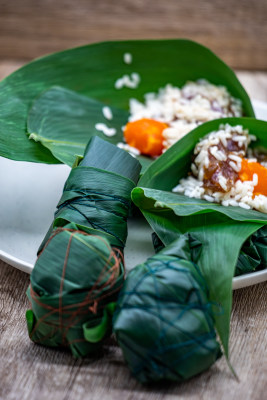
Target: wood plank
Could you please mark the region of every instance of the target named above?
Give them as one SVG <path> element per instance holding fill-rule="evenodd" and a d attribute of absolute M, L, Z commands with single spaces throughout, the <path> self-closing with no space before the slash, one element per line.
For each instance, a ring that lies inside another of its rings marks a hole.
<path fill-rule="evenodd" d="M 118 39 L 186 37 L 197 41 L 209 47 L 233 67 L 242 69 L 267 70 L 267 60 L 266 56 L 267 48 L 267 26 L 266 22 L 267 10 L 267 2 L 263 0 L 252 1 L 244 0 L 238 5 L 235 0 L 212 0 L 204 0 L 200 2 L 196 0 L 189 0 L 182 2 L 174 0 L 163 2 L 159 0 L 120 0 L 116 2 L 105 0 L 98 1 L 90 0 L 63 0 L 59 2 L 48 0 L 26 0 L 22 1 L 14 0 L 9 1 L 0 0 L 0 58 L 5 59 L 21 59 L 28 60 L 52 52 L 97 41 Z"/>
<path fill-rule="evenodd" d="M 267 298 L 267 282 L 262 284 L 238 290 L 234 294 L 230 347 L 231 351 L 231 360 L 239 376 L 240 384 L 232 377 L 223 358 L 216 363 L 207 371 L 182 384 L 162 384 L 147 386 L 142 386 L 131 376 L 128 369 L 124 363 L 121 351 L 112 338 L 97 358 L 80 360 L 75 359 L 67 352 L 42 347 L 32 343 L 28 337 L 24 315 L 28 305 L 25 292 L 29 282 L 29 276 L 0 261 L 0 350 L 1 354 L 0 373 L 1 378 L 0 399 L 48 399 L 53 393 L 53 399 L 80 399 L 89 398 L 90 400 L 109 399 L 123 400 L 127 399 L 154 400 L 181 398 L 213 400 L 216 392 L 216 399 L 227 399 L 260 400 L 265 399 L 267 366 L 266 362 L 267 338 L 266 334 L 267 330 L 266 310 Z"/>

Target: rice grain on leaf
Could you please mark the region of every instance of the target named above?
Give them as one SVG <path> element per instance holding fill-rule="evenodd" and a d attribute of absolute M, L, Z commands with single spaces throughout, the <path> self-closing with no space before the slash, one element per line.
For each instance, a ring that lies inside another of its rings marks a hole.
<path fill-rule="evenodd" d="M 128 113 L 124 110 L 110 107 L 113 116 L 112 120 L 107 120 L 103 114 L 103 110 L 104 104 L 95 100 L 61 87 L 53 87 L 43 93 L 34 101 L 33 105 L 28 114 L 27 129 L 30 139 L 40 142 L 60 161 L 70 166 L 74 163 L 76 156 L 82 156 L 86 145 L 90 138 L 96 135 L 109 142 L 115 144 L 123 140 L 123 136 L 121 127 L 127 122 Z M 110 137 L 99 131 L 96 126 L 101 123 L 116 130 L 116 134 Z"/>

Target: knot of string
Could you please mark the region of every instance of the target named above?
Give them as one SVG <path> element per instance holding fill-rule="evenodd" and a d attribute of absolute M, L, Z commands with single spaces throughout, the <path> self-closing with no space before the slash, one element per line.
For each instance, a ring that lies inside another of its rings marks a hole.
<path fill-rule="evenodd" d="M 57 228 L 52 234 L 48 240 L 38 258 L 40 257 L 54 237 L 60 233 L 66 231 L 71 233 L 69 238 L 62 271 L 58 296 L 55 296 L 55 305 L 46 304 L 45 296 L 41 296 L 33 290 L 32 284 L 30 284 L 30 292 L 32 307 L 35 304 L 46 311 L 36 322 L 29 336 L 32 338 L 41 324 L 47 324 L 52 328 L 48 335 L 33 341 L 41 343 L 59 332 L 62 336 L 62 344 L 71 344 L 75 342 L 87 341 L 83 338 L 74 339 L 70 342 L 65 340 L 69 329 L 80 326 L 81 321 L 87 314 L 89 318 L 97 314 L 99 310 L 104 308 L 103 300 L 110 297 L 116 293 L 121 289 L 122 284 L 116 285 L 121 269 L 124 275 L 124 260 L 122 251 L 117 248 L 113 248 L 109 247 L 109 255 L 97 279 L 92 285 L 89 290 L 84 292 L 84 296 L 83 300 L 66 305 L 63 305 L 63 291 L 66 272 L 68 266 L 69 254 L 73 238 L 77 233 L 86 236 L 93 236 L 107 245 L 107 242 L 101 237 L 89 234 L 80 230 L 61 228 Z M 56 316 L 59 318 L 52 318 Z"/>

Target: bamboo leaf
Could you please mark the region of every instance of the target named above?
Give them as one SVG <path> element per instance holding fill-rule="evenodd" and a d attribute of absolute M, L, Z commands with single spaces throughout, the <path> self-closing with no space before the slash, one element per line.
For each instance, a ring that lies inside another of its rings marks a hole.
<path fill-rule="evenodd" d="M 210 292 L 210 300 L 220 304 L 223 310 L 223 315 L 215 315 L 216 328 L 220 336 L 226 356 L 228 357 L 228 348 L 230 317 L 232 298 L 232 280 L 241 247 L 248 237 L 267 224 L 267 215 L 254 210 L 247 210 L 237 207 L 226 207 L 203 200 L 189 198 L 183 195 L 171 193 L 172 188 L 178 184 L 179 179 L 186 176 L 190 168 L 192 151 L 198 140 L 206 134 L 218 128 L 221 123 L 227 122 L 233 125 L 241 124 L 259 139 L 254 146 L 261 146 L 267 149 L 267 122 L 244 118 L 234 118 L 212 121 L 204 124 L 188 134 L 165 153 L 149 167 L 139 181 L 141 187 L 133 189 L 132 198 L 135 204 L 139 207 L 153 229 L 166 246 L 180 235 L 189 232 L 193 238 L 201 243 L 202 247 L 197 262 L 208 284 Z"/>
<path fill-rule="evenodd" d="M 125 360 L 134 376 L 140 381 L 144 383 L 164 381 L 168 380 L 181 382 L 209 368 L 221 355 L 220 347 L 216 340 L 216 336 L 214 328 L 213 308 L 208 299 L 208 289 L 205 281 L 195 263 L 190 260 L 190 239 L 187 234 L 179 238 L 156 254 L 134 268 L 128 275 L 121 291 L 113 319 L 113 330 L 119 345 L 122 349 Z"/>
<path fill-rule="evenodd" d="M 59 87 L 54 87 L 44 92 L 33 104 L 28 116 L 28 123 L 27 128 L 30 138 L 40 142 L 51 151 L 51 152 L 57 159 L 66 164 L 72 166 L 76 157 L 84 154 L 85 147 L 90 138 L 96 135 L 114 144 L 123 141 L 123 136 L 122 127 L 127 122 L 128 114 L 125 110 L 110 107 L 113 115 L 112 121 L 108 121 L 103 115 L 103 111 L 104 104 L 93 99 L 78 94 L 70 90 Z M 109 137 L 95 128 L 96 123 L 101 123 L 111 128 L 116 129 L 116 135 Z"/>
<path fill-rule="evenodd" d="M 226 86 L 232 95 L 242 100 L 246 116 L 253 117 L 254 113 L 248 96 L 232 70 L 208 49 L 194 42 L 182 39 L 176 40 L 153 40 L 106 42 L 84 46 L 57 53 L 40 58 L 26 65 L 5 79 L 0 84 L 0 155 L 11 159 L 38 162 L 55 163 L 59 161 L 41 143 L 27 138 L 27 117 L 35 99 L 40 96 L 42 92 L 56 85 L 60 86 L 96 100 L 107 105 L 128 111 L 129 98 L 134 97 L 142 101 L 144 93 L 155 91 L 169 83 L 180 86 L 190 79 L 206 78 L 213 83 Z M 116 90 L 114 86 L 116 79 L 136 71 L 141 76 L 141 82 L 135 90 L 128 88 Z M 129 51 L 133 57 L 133 61 L 130 65 L 123 63 L 123 54 Z M 73 150 L 74 155 L 79 151 L 74 145 Z M 56 144 L 52 148 L 55 153 Z M 65 140 L 69 141 L 67 135 Z"/>
<path fill-rule="evenodd" d="M 228 344 L 229 336 L 230 316 L 232 300 L 231 296 L 232 286 L 232 281 L 238 256 L 242 245 L 248 237 L 267 223 L 267 218 L 261 218 L 257 221 L 252 215 L 251 218 L 230 219 L 227 214 L 218 210 L 211 212 L 207 206 L 206 213 L 203 213 L 203 206 L 195 205 L 195 209 L 199 207 L 200 212 L 188 214 L 184 209 L 186 201 L 185 195 L 179 197 L 184 197 L 183 202 L 173 204 L 172 193 L 148 189 L 137 188 L 133 190 L 132 197 L 135 204 L 139 207 L 152 228 L 158 235 L 165 245 L 169 244 L 181 234 L 189 232 L 193 235 L 194 239 L 199 240 L 202 244 L 202 250 L 197 261 L 206 280 L 210 291 L 210 301 L 216 302 L 222 306 L 223 311 L 223 315 L 215 315 L 216 328 L 220 336 L 227 357 L 228 355 Z"/>
<path fill-rule="evenodd" d="M 123 251 L 127 235 L 127 220 L 131 204 L 130 198 L 132 189 L 138 180 L 141 167 L 138 161 L 122 150 L 98 137 L 94 137 L 89 142 L 83 159 L 76 163 L 64 185 L 63 193 L 57 207 L 54 220 L 40 247 L 37 260 L 31 275 L 31 283 L 27 292 L 33 312 L 28 311 L 26 316 L 30 338 L 35 342 L 54 347 L 69 347 L 75 357 L 85 356 L 98 350 L 107 336 L 111 333 L 112 324 L 111 317 L 120 288 L 124 280 L 124 268 Z"/>
<path fill-rule="evenodd" d="M 229 123 L 231 125 L 241 125 L 251 133 L 257 137 L 257 141 L 253 146 L 267 148 L 267 122 L 251 118 L 225 118 L 207 122 L 193 130 L 177 142 L 160 157 L 148 168 L 139 181 L 139 186 L 171 191 L 178 183 L 181 178 L 185 177 L 190 169 L 191 160 L 190 156 L 198 140 L 210 132 L 218 129 L 221 124 Z"/>

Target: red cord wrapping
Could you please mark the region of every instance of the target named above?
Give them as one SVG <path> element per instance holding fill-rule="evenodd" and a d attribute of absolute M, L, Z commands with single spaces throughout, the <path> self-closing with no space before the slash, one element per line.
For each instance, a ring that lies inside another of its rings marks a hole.
<path fill-rule="evenodd" d="M 72 233 L 69 240 L 63 267 L 59 292 L 59 303 L 58 307 L 53 307 L 42 302 L 39 295 L 34 291 L 30 283 L 30 293 L 32 300 L 41 307 L 49 311 L 37 321 L 30 335 L 31 339 L 38 328 L 39 324 L 43 322 L 54 327 L 55 329 L 47 335 L 38 340 L 33 340 L 37 343 L 41 343 L 42 341 L 51 337 L 58 331 L 62 332 L 62 345 L 67 344 L 69 345 L 76 342 L 86 342 L 86 339 L 76 339 L 70 342 L 65 341 L 68 330 L 77 324 L 89 310 L 91 313 L 96 314 L 99 308 L 104 308 L 104 305 L 99 307 L 99 303 L 105 298 L 121 290 L 122 284 L 118 287 L 101 296 L 96 299 L 92 299 L 91 295 L 106 274 L 110 274 L 110 276 L 106 282 L 99 288 L 99 292 L 102 292 L 108 285 L 111 288 L 116 284 L 117 278 L 120 272 L 121 262 L 124 266 L 124 259 L 122 251 L 117 248 L 112 248 L 107 261 L 96 282 L 88 292 L 85 298 L 82 302 L 72 304 L 63 307 L 62 302 L 62 294 L 64 286 L 64 280 L 68 263 L 69 253 L 73 236 L 77 233 L 87 236 L 95 237 L 102 241 L 107 246 L 107 242 L 101 237 L 96 235 L 92 235 L 80 230 L 61 228 L 57 228 L 50 237 L 41 251 L 38 256 L 39 257 L 53 238 L 62 231 L 67 231 Z M 45 320 L 55 313 L 59 313 L 59 326 Z M 63 320 L 63 315 L 70 314 L 67 325 L 64 325 Z M 115 260 L 114 265 L 110 268 L 108 268 L 112 259 Z M 72 312 L 71 312 L 72 308 L 76 309 Z M 87 305 L 88 307 L 84 309 Z M 125 274 L 124 269 L 123 272 Z"/>

